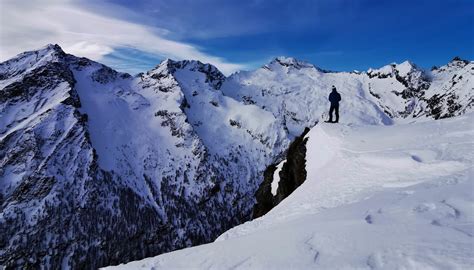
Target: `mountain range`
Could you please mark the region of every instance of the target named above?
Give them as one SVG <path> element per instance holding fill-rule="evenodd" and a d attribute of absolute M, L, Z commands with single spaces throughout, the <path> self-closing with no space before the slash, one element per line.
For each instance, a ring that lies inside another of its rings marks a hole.
<path fill-rule="evenodd" d="M 293 148 L 305 148 L 304 131 L 319 125 L 327 116 L 327 97 L 333 84 L 341 94 L 341 125 L 389 126 L 396 123 L 425 122 L 462 115 L 474 111 L 474 62 L 455 58 L 446 65 L 427 71 L 408 61 L 362 72 L 329 72 L 293 58 L 279 57 L 255 71 L 241 71 L 226 77 L 214 66 L 196 61 L 175 61 L 167 59 L 151 70 L 134 76 L 116 71 L 102 64 L 66 53 L 57 45 L 48 45 L 38 50 L 26 52 L 0 64 L 0 264 L 10 268 L 41 267 L 55 269 L 68 267 L 86 269 L 123 263 L 187 247 L 210 242 L 226 231 L 257 216 L 256 204 L 269 195 L 273 172 L 283 160 L 288 160 Z M 295 190 L 296 185 L 289 190 L 277 190 L 279 200 L 271 202 L 264 214 Z M 303 156 L 297 163 L 304 163 L 304 149 L 295 151 Z M 269 181 L 264 181 L 265 175 L 271 175 Z"/>

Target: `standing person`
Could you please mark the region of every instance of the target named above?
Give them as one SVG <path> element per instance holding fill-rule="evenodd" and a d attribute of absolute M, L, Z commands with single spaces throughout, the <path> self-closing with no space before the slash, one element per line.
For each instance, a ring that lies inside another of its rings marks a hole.
<path fill-rule="evenodd" d="M 326 122 L 332 123 L 338 123 L 339 119 L 339 101 L 341 101 L 341 96 L 337 91 L 335 86 L 333 84 L 332 89 L 332 91 L 329 96 L 329 100 L 331 104 L 330 106 L 329 115 L 329 121 Z M 333 122 L 333 112 L 335 111 L 336 120 Z"/>

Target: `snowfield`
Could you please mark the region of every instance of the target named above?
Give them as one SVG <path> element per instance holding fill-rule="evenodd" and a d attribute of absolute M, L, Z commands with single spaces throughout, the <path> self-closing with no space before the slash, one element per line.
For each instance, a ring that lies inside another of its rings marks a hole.
<path fill-rule="evenodd" d="M 474 265 L 474 146 L 474 114 L 447 119 L 398 124 L 389 126 L 320 124 L 314 127 L 307 135 L 307 180 L 286 199 L 264 216 L 236 227 L 223 234 L 213 243 L 185 249 L 115 267 L 119 269 L 354 269 L 472 269 Z"/>

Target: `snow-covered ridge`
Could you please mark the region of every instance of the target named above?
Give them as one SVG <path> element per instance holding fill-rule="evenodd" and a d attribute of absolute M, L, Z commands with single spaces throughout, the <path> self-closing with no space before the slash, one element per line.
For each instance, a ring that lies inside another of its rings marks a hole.
<path fill-rule="evenodd" d="M 419 70 L 421 71 L 416 65 L 409 61 L 405 61 L 399 64 L 395 63 L 393 63 L 377 69 L 374 69 L 370 68 L 367 72 L 368 75 L 372 77 L 376 76 L 381 77 L 393 76 L 398 75 L 404 77 L 408 75 L 410 73 L 414 71 Z"/>
<path fill-rule="evenodd" d="M 444 118 L 469 112 L 473 110 L 473 79 L 473 61 L 458 60 L 456 65 L 452 62 L 432 72 L 422 70 L 414 64 L 408 61 L 398 64 L 391 64 L 378 69 L 372 69 L 364 73 L 326 73 L 314 68 L 308 68 L 298 69 L 285 67 L 269 69 L 265 67 L 254 71 L 236 73 L 229 77 L 223 85 L 222 90 L 225 94 L 245 103 L 257 105 L 264 109 L 272 112 L 277 118 L 282 119 L 283 123 L 289 130 L 291 134 L 299 135 L 305 127 L 312 126 L 319 119 L 327 117 L 326 101 L 329 90 L 334 84 L 342 95 L 341 114 L 347 123 L 354 123 L 391 124 L 393 119 L 430 118 Z M 455 74 L 458 81 L 453 83 L 449 82 Z M 445 86 L 439 83 L 445 81 Z"/>

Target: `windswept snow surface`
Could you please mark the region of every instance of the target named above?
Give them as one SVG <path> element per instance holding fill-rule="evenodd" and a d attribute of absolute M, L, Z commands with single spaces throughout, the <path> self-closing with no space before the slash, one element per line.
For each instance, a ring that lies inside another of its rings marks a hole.
<path fill-rule="evenodd" d="M 448 119 L 389 126 L 361 126 L 321 124 L 313 128 L 308 135 L 307 150 L 307 179 L 300 187 L 265 216 L 238 226 L 226 232 L 213 243 L 181 250 L 116 267 L 120 269 L 154 268 L 163 269 L 428 269 L 471 269 L 474 265 L 474 168 L 474 113 Z"/>

